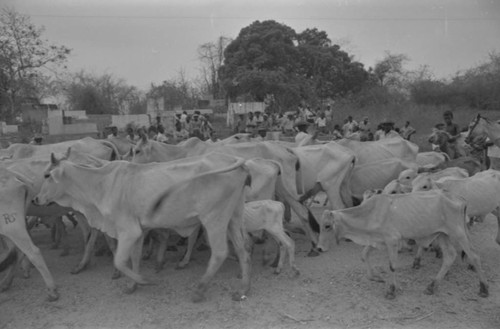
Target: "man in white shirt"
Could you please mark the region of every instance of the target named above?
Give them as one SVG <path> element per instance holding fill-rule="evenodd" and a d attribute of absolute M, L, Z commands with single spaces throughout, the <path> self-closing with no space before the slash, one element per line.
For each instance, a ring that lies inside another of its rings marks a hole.
<path fill-rule="evenodd" d="M 319 117 L 316 118 L 315 123 L 316 126 L 319 132 L 326 134 L 327 132 L 327 120 L 324 112 L 321 112 L 319 116 Z"/>

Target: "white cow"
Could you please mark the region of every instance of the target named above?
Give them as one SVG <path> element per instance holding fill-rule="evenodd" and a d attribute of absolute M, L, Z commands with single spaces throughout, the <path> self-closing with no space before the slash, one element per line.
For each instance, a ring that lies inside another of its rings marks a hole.
<path fill-rule="evenodd" d="M 208 283 L 227 257 L 227 236 L 232 241 L 239 259 L 242 273 L 242 291 L 233 295 L 234 299 L 241 300 L 248 293 L 250 285 L 250 257 L 245 245 L 247 234 L 243 226 L 244 189 L 249 183 L 248 171 L 243 167 L 244 159 L 226 156 L 233 159 L 231 165 L 200 173 L 199 162 L 194 162 L 190 170 L 189 165 L 181 166 L 173 166 L 167 163 L 140 165 L 122 161 L 113 161 L 100 168 L 96 168 L 77 165 L 67 160 L 57 161 L 52 156 L 52 166 L 46 173 L 46 178 L 38 195 L 34 200 L 39 204 L 46 204 L 52 202 L 75 209 L 86 216 L 90 224 L 118 240 L 117 250 L 114 256 L 114 263 L 116 268 L 134 281 L 128 291 L 134 291 L 138 284 L 149 284 L 148 280 L 138 273 L 143 241 L 143 229 L 168 228 L 173 229 L 183 236 L 189 236 L 201 221 L 205 229 L 212 252 L 208 267 L 197 288 L 193 298 L 195 302 L 203 300 Z M 127 265 L 130 258 L 132 265 L 132 269 Z"/>
<path fill-rule="evenodd" d="M 371 189 L 383 189 L 390 182 L 398 177 L 402 171 L 409 170 L 416 170 L 417 166 L 415 163 L 402 160 L 398 158 L 389 158 L 360 165 L 356 165 L 351 176 L 350 185 L 353 197 L 358 200 L 362 199 L 364 191 Z"/>
<path fill-rule="evenodd" d="M 400 242 L 404 239 L 415 239 L 419 245 L 429 245 L 432 241 L 437 239 L 443 251 L 443 264 L 435 279 L 427 286 L 426 294 L 432 294 L 451 266 L 456 257 L 456 251 L 451 243 L 459 245 L 476 267 L 480 285 L 479 296 L 488 297 L 488 287 L 483 273 L 478 255 L 472 251 L 465 223 L 465 205 L 462 201 L 439 190 L 433 191 L 394 195 L 375 195 L 356 207 L 341 210 L 325 211 L 320 221 L 320 233 L 318 245 L 318 250 L 327 251 L 329 243 L 334 237 L 345 237 L 363 246 L 380 247 L 387 247 L 392 275 L 391 282 L 386 293 L 386 298 L 394 299 L 396 285 L 395 268 L 397 263 L 398 249 Z M 362 258 L 366 262 L 369 276 L 375 276 L 369 260 L 369 252 L 372 248 L 366 248 Z"/>
<path fill-rule="evenodd" d="M 350 149 L 355 153 L 356 159 L 356 164 L 360 165 L 381 160 L 395 157 L 410 162 L 415 162 L 418 151 L 418 146 L 411 142 L 402 138 L 397 137 L 393 138 L 383 139 L 376 141 L 371 141 L 363 142 L 347 139 L 343 139 L 336 141 L 339 144 Z"/>
<path fill-rule="evenodd" d="M 412 184 L 413 188 L 412 191 L 428 191 L 434 189 L 443 189 L 463 199 L 467 206 L 467 214 L 470 218 L 476 216 L 483 218 L 491 212 L 497 217 L 498 227 L 500 228 L 500 172 L 490 169 L 470 177 L 459 179 L 449 179 L 441 182 L 437 182 L 429 175 L 423 175 L 416 178 Z M 496 241 L 500 246 L 500 229 L 497 231 Z"/>

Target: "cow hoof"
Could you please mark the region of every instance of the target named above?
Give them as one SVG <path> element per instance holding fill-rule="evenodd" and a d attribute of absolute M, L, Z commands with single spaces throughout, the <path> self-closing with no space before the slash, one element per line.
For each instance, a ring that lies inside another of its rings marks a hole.
<path fill-rule="evenodd" d="M 121 272 L 116 269 L 113 272 L 111 279 L 114 280 L 115 280 L 121 277 Z"/>
<path fill-rule="evenodd" d="M 59 299 L 59 295 L 56 289 L 53 290 L 48 292 L 47 301 L 52 302 L 57 301 Z"/>
<path fill-rule="evenodd" d="M 483 298 L 485 298 L 489 296 L 488 287 L 486 283 L 480 282 L 480 287 L 479 296 Z"/>
<path fill-rule="evenodd" d="M 155 273 L 159 273 L 163 268 L 163 264 L 161 263 L 157 263 L 155 266 Z"/>
<path fill-rule="evenodd" d="M 273 274 L 278 275 L 281 273 L 281 269 L 277 268 L 273 271 Z"/>
<path fill-rule="evenodd" d="M 50 248 L 52 250 L 58 249 L 58 245 L 56 244 L 52 244 Z"/>
<path fill-rule="evenodd" d="M 316 257 L 320 255 L 320 254 L 317 250 L 313 249 L 312 249 L 308 252 L 307 256 L 310 257 Z"/>
<path fill-rule="evenodd" d="M 77 266 L 72 270 L 69 272 L 72 274 L 77 274 L 84 270 L 86 268 L 87 264 L 86 264 L 82 266 L 79 265 Z"/>
<path fill-rule="evenodd" d="M 150 259 L 152 254 L 150 253 L 146 253 L 142 256 L 142 260 L 148 260 Z"/>
<path fill-rule="evenodd" d="M 60 257 L 64 257 L 69 255 L 69 250 L 66 249 L 62 251 L 60 255 Z"/>
<path fill-rule="evenodd" d="M 181 263 L 177 264 L 177 265 L 175 269 L 177 270 L 181 270 L 185 269 L 188 265 L 186 262 L 186 264 L 182 263 Z"/>
<path fill-rule="evenodd" d="M 124 293 L 129 295 L 135 292 L 137 289 L 138 284 L 134 282 L 135 283 L 133 283 L 125 288 L 124 291 Z"/>
<path fill-rule="evenodd" d="M 247 300 L 247 296 L 237 292 L 234 292 L 232 295 L 232 300 L 235 301 L 241 301 L 239 302 Z"/>
<path fill-rule="evenodd" d="M 197 291 L 193 294 L 192 298 L 192 302 L 194 303 L 198 303 L 202 302 L 206 300 L 206 298 L 202 292 Z"/>
<path fill-rule="evenodd" d="M 388 289 L 385 295 L 385 298 L 389 300 L 393 300 L 395 297 L 395 290 L 396 290 L 394 285 L 392 284 L 391 284 Z"/>
<path fill-rule="evenodd" d="M 414 259 L 413 265 L 412 268 L 415 269 L 420 269 L 421 267 L 421 260 L 419 259 Z"/>
<path fill-rule="evenodd" d="M 424 294 L 429 295 L 433 295 L 435 291 L 435 283 L 434 281 L 430 283 L 424 291 Z"/>
<path fill-rule="evenodd" d="M 472 271 L 475 272 L 476 272 L 476 270 L 474 266 L 475 265 L 469 264 L 467 267 L 467 269 Z"/>

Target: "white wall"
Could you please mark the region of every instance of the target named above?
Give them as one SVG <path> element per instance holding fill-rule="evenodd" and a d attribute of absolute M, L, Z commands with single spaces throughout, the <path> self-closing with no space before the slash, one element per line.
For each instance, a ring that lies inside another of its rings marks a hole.
<path fill-rule="evenodd" d="M 127 124 L 132 123 L 136 126 L 144 126 L 149 127 L 151 123 L 150 122 L 150 117 L 146 114 L 140 114 L 138 115 L 112 115 L 111 118 L 111 122 L 112 120 L 111 126 L 116 126 L 119 130 L 123 130 L 126 126 Z"/>

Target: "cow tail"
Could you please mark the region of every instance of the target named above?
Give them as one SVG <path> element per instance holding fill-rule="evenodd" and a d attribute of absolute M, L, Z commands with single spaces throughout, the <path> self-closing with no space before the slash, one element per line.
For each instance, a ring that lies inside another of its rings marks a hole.
<path fill-rule="evenodd" d="M 354 156 L 353 159 L 351 163 L 351 167 L 350 167 L 348 172 L 344 179 L 341 183 L 340 190 L 340 196 L 344 204 L 347 208 L 354 206 L 353 196 L 352 193 L 351 186 L 351 182 L 352 172 L 355 165 L 356 158 Z"/>
<path fill-rule="evenodd" d="M 0 272 L 2 272 L 4 271 L 17 261 L 18 254 L 16 248 L 14 247 L 9 250 L 8 249 L 7 255 L 4 257 L 5 258 L 0 260 Z"/>
<path fill-rule="evenodd" d="M 470 231 L 469 227 L 473 224 L 468 222 L 471 221 L 471 218 L 468 218 L 467 213 L 467 204 L 466 206 L 465 201 L 464 199 L 463 210 L 463 215 L 464 231 L 468 241 L 471 242 Z M 467 255 L 466 254 L 462 249 L 461 254 L 461 260 L 464 261 L 465 261 Z"/>
<path fill-rule="evenodd" d="M 245 185 L 251 185 L 251 177 L 248 173 L 248 168 L 244 164 L 246 160 L 242 158 L 238 158 L 236 162 L 232 165 L 228 167 L 207 172 L 198 175 L 191 178 L 185 179 L 176 183 L 172 185 L 164 192 L 160 195 L 152 205 L 152 207 L 148 213 L 149 217 L 153 217 L 158 211 L 162 206 L 165 201 L 169 197 L 172 192 L 190 182 L 196 179 L 198 179 L 214 174 L 218 174 L 232 171 L 240 167 L 243 167 L 247 174 Z"/>

